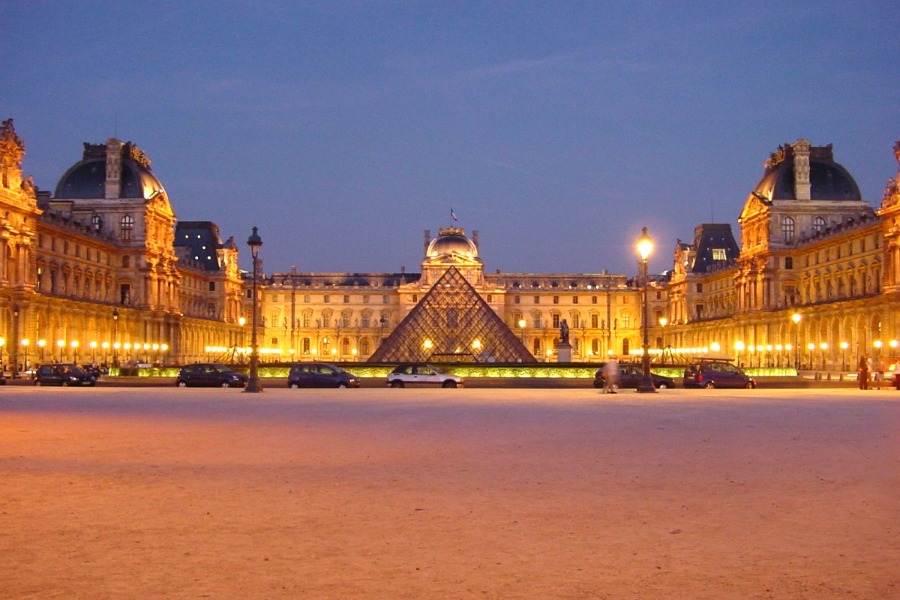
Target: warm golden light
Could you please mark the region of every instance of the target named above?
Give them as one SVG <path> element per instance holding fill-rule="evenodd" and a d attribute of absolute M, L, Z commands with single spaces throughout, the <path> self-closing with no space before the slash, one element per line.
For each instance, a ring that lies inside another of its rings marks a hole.
<path fill-rule="evenodd" d="M 746 348 L 744 342 L 740 341 L 736 341 L 734 344 L 734 349 L 738 351 L 742 351 Z"/>
<path fill-rule="evenodd" d="M 792 321 L 796 324 L 797 324 L 801 321 L 802 317 L 800 313 L 793 313 L 791 317 Z"/>
<path fill-rule="evenodd" d="M 710 349 L 714 352 L 718 352 L 722 349 L 721 348 L 720 344 L 718 342 L 714 342 L 710 345 Z"/>
<path fill-rule="evenodd" d="M 668 321 L 669 320 L 665 317 L 660 317 L 659 322 L 659 324 L 663 327 L 665 327 L 667 325 Z"/>
<path fill-rule="evenodd" d="M 654 244 L 651 237 L 649 236 L 647 228 L 643 226 L 642 230 L 642 234 L 637 243 L 637 249 L 642 261 L 646 261 L 652 252 Z"/>

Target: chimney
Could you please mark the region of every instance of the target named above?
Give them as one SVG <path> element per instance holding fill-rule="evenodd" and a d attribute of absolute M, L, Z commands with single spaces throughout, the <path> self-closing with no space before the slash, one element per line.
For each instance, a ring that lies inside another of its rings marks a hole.
<path fill-rule="evenodd" d="M 108 138 L 106 146 L 106 169 L 105 198 L 117 198 L 121 197 L 121 186 L 122 152 L 123 144 L 120 140 L 113 138 Z"/>
<path fill-rule="evenodd" d="M 796 200 L 811 200 L 810 167 L 810 142 L 802 139 L 797 141 L 792 145 L 793 153 L 793 161 L 795 196 Z"/>

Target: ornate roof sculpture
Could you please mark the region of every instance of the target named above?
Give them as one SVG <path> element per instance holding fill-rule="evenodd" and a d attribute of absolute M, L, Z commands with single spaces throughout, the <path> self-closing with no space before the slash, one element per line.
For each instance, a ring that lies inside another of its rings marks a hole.
<path fill-rule="evenodd" d="M 450 267 L 369 359 L 369 362 L 416 362 L 427 361 L 460 362 L 472 361 L 485 362 L 511 362 L 534 363 L 535 359 L 519 339 L 480 296 L 457 268 Z"/>

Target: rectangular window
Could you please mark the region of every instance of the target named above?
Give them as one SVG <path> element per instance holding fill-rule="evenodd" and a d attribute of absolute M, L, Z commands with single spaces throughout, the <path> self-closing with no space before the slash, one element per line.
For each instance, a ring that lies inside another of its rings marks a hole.
<path fill-rule="evenodd" d="M 723 248 L 712 248 L 712 259 L 715 261 L 722 261 L 726 260 L 726 250 Z"/>
<path fill-rule="evenodd" d="M 560 315 L 558 314 L 553 314 L 552 317 L 553 328 L 558 328 L 560 325 Z"/>
<path fill-rule="evenodd" d="M 329 303 L 330 301 L 330 296 L 328 295 L 324 295 L 323 298 L 323 303 Z"/>
<path fill-rule="evenodd" d="M 487 301 L 488 303 L 492 303 L 493 301 L 493 296 L 490 294 L 488 294 L 487 297 Z"/>
<path fill-rule="evenodd" d="M 344 304 L 350 303 L 350 296 L 348 295 L 344 295 L 343 298 L 343 303 L 346 303 Z"/>
<path fill-rule="evenodd" d="M 514 297 L 514 303 L 516 304 L 520 304 L 521 302 L 521 297 L 517 295 L 517 296 Z"/>
<path fill-rule="evenodd" d="M 793 269 L 793 257 L 785 257 L 784 266 L 785 269 Z"/>
<path fill-rule="evenodd" d="M 698 283 L 697 285 L 696 283 L 696 292 L 698 293 L 702 293 L 703 291 L 703 287 L 702 283 Z"/>
<path fill-rule="evenodd" d="M 369 296 L 367 295 L 363 295 L 362 302 L 363 300 L 363 304 L 368 304 L 369 302 Z"/>
<path fill-rule="evenodd" d="M 578 296 L 573 296 L 572 301 L 573 304 L 578 304 Z"/>
<path fill-rule="evenodd" d="M 552 300 L 553 304 L 559 304 L 559 296 L 553 296 Z"/>
<path fill-rule="evenodd" d="M 209 282 L 209 291 L 215 291 L 216 286 L 215 282 Z"/>
<path fill-rule="evenodd" d="M 594 314 L 595 315 L 591 315 L 591 327 L 595 329 L 598 328 L 599 320 L 598 315 Z"/>
<path fill-rule="evenodd" d="M 310 303 L 311 301 L 311 297 L 308 295 L 304 295 L 303 298 L 303 302 L 306 303 Z"/>
<path fill-rule="evenodd" d="M 534 304 L 539 304 L 540 302 L 540 297 L 538 296 L 534 296 L 533 299 Z"/>
<path fill-rule="evenodd" d="M 591 304 L 598 304 L 598 297 L 596 296 L 592 296 L 591 300 L 592 300 Z"/>

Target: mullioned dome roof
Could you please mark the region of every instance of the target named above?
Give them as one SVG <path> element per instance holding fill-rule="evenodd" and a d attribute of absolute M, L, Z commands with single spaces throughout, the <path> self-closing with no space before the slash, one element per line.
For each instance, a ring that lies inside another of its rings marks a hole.
<path fill-rule="evenodd" d="M 101 199 L 105 197 L 106 171 L 105 145 L 97 145 L 85 144 L 84 158 L 66 171 L 59 181 L 54 194 L 55 198 L 78 199 Z M 149 161 L 129 143 L 124 145 L 121 163 L 121 190 L 119 198 L 139 198 L 148 199 L 156 193 L 165 191 L 161 183 L 150 170 Z"/>
<path fill-rule="evenodd" d="M 474 242 L 467 237 L 463 229 L 450 227 L 439 229 L 439 235 L 429 243 L 426 254 L 426 258 L 435 258 L 439 256 L 455 254 L 472 259 L 478 259 L 478 251 Z"/>
<path fill-rule="evenodd" d="M 810 200 L 858 201 L 862 199 L 857 183 L 847 170 L 833 160 L 832 145 L 821 147 L 810 147 Z M 793 147 L 786 144 L 771 156 L 766 165 L 766 172 L 755 188 L 753 194 L 771 200 L 796 200 Z"/>

